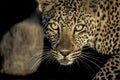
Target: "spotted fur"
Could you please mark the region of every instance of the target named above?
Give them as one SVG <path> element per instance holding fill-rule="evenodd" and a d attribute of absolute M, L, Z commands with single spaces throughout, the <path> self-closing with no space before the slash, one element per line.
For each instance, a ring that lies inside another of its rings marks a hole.
<path fill-rule="evenodd" d="M 69 65 L 73 63 L 81 56 L 82 52 L 84 46 L 88 46 L 94 49 L 100 53 L 105 54 L 111 55 L 116 55 L 120 54 L 120 0 L 38 0 L 39 4 L 39 9 L 42 13 L 42 24 L 43 24 L 46 36 L 50 42 L 52 46 L 50 47 L 52 47 L 51 51 L 53 55 L 57 60 L 60 64 L 65 65 Z M 115 62 L 114 58 L 115 59 L 118 58 L 119 60 L 119 57 L 114 57 L 112 61 L 112 58 L 109 60 L 108 61 L 103 68 L 100 69 L 106 68 L 109 67 L 107 64 L 111 64 L 111 61 Z M 94 79 L 102 80 L 102 76 L 99 75 L 99 73 L 103 73 L 106 71 L 101 71 L 100 70 Z M 115 76 L 112 78 L 113 80 L 117 77 Z M 106 74 L 105 79 L 106 78 L 107 80 L 107 77 L 106 76 L 109 74 Z M 115 75 L 116 74 L 113 74 L 110 72 L 111 75 Z M 116 67 L 116 68 L 120 70 L 120 69 Z M 120 65 L 120 63 L 117 64 Z"/>

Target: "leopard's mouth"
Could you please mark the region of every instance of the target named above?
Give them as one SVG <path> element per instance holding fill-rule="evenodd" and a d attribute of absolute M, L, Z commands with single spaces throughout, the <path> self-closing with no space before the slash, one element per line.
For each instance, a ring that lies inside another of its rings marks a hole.
<path fill-rule="evenodd" d="M 52 53 L 55 59 L 62 65 L 67 66 L 68 64 L 68 66 L 73 64 L 76 59 L 77 61 L 77 58 L 81 55 L 79 53 L 82 51 L 77 50 L 73 52 L 72 52 L 68 55 L 67 56 L 63 56 L 59 51 L 52 50 Z"/>
<path fill-rule="evenodd" d="M 69 65 L 70 65 L 74 62 L 66 58 L 64 58 L 60 60 L 59 61 L 61 65 L 66 65 L 64 66 Z"/>

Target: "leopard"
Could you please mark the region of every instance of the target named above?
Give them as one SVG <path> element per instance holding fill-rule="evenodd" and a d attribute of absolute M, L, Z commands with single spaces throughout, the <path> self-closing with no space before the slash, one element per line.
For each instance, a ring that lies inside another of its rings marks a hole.
<path fill-rule="evenodd" d="M 41 13 L 42 25 L 44 29 L 44 32 L 45 36 L 49 41 L 51 45 L 51 49 L 49 51 L 52 53 L 47 53 L 52 55 L 61 65 L 67 66 L 71 65 L 76 61 L 77 61 L 80 56 L 82 56 L 82 51 L 85 46 L 89 46 L 91 48 L 95 50 L 99 53 L 103 55 L 105 54 L 111 56 L 111 58 L 107 60 L 107 62 L 100 69 L 96 74 L 93 80 L 115 80 L 120 79 L 118 76 L 120 73 L 120 0 L 37 0 L 38 4 L 38 8 Z"/>

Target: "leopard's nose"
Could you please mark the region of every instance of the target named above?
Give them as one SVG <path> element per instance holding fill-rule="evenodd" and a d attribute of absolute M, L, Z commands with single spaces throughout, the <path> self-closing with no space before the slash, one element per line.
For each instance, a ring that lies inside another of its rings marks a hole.
<path fill-rule="evenodd" d="M 59 50 L 61 54 L 65 57 L 70 54 L 71 50 L 63 49 L 61 49 Z"/>

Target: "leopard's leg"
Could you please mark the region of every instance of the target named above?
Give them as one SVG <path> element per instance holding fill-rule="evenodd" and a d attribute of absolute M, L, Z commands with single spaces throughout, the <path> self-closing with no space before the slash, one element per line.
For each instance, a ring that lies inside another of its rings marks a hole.
<path fill-rule="evenodd" d="M 108 60 L 106 64 L 104 65 L 96 75 L 93 80 L 120 80 L 120 55 L 116 55 L 114 56 Z"/>

